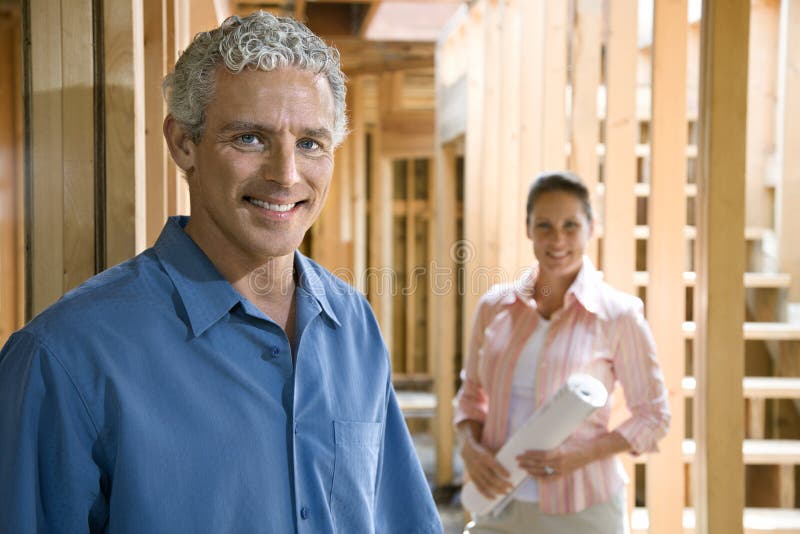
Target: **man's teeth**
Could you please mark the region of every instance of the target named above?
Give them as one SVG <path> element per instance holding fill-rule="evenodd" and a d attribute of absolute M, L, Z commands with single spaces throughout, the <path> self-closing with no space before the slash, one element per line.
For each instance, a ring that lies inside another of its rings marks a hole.
<path fill-rule="evenodd" d="M 296 203 L 288 204 L 272 204 L 248 197 L 247 199 L 250 203 L 263 208 L 270 210 L 270 211 L 285 212 L 290 210 L 296 206 Z"/>

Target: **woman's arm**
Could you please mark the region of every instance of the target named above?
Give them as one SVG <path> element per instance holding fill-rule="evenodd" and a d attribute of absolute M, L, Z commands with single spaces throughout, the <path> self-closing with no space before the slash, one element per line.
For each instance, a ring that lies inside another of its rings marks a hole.
<path fill-rule="evenodd" d="M 554 449 L 546 451 L 536 450 L 529 450 L 517 457 L 518 464 L 531 476 L 536 477 L 548 477 L 565 475 L 590 463 L 601 460 L 618 453 L 629 451 L 631 447 L 627 440 L 618 432 L 610 431 L 590 439 L 568 438 L 562 445 Z"/>
<path fill-rule="evenodd" d="M 509 478 L 510 474 L 496 458 L 494 452 L 481 445 L 480 441 L 483 425 L 477 421 L 466 419 L 456 425 L 457 431 L 462 444 L 461 454 L 469 477 L 481 494 L 488 498 L 508 493 L 512 488 Z"/>

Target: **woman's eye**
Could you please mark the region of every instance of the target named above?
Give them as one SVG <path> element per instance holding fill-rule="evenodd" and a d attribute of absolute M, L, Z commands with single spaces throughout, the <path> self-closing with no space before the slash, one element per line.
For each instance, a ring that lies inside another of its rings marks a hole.
<path fill-rule="evenodd" d="M 318 148 L 319 148 L 319 144 L 315 141 L 310 139 L 304 139 L 300 141 L 299 140 L 298 145 L 299 147 L 305 150 L 314 150 Z"/>

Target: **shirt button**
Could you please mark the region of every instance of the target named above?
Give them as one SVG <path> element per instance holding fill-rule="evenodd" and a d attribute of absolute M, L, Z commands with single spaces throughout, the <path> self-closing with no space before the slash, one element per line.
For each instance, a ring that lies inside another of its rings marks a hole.
<path fill-rule="evenodd" d="M 298 426 L 295 422 L 294 427 L 294 434 L 298 434 Z"/>
<path fill-rule="evenodd" d="M 280 350 L 278 346 L 273 345 L 270 350 L 270 351 L 273 356 L 277 356 L 280 352 Z"/>
<path fill-rule="evenodd" d="M 305 520 L 308 518 L 309 514 L 307 507 L 303 506 L 300 511 L 300 515 L 301 519 Z"/>

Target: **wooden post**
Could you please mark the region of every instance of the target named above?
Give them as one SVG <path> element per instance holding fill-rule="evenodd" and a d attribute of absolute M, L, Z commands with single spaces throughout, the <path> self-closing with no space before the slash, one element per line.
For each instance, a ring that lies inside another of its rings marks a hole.
<path fill-rule="evenodd" d="M 545 14 L 544 43 L 545 51 L 543 83 L 544 87 L 543 110 L 543 124 L 548 128 L 543 140 L 543 170 L 553 170 L 564 169 L 566 165 L 565 143 L 566 139 L 565 90 L 567 84 L 567 38 L 569 3 L 562 0 L 545 0 Z"/>
<path fill-rule="evenodd" d="M 800 196 L 800 153 L 797 149 L 800 144 L 800 128 L 797 124 L 797 118 L 800 114 L 800 5 L 796 2 L 788 1 L 781 2 L 781 47 L 779 61 L 778 116 L 778 150 L 780 165 L 780 179 L 776 189 L 776 229 L 778 236 L 779 266 L 781 272 L 790 273 L 793 282 L 789 292 L 789 301 L 800 302 L 800 246 L 797 239 L 797 231 L 800 226 L 800 211 L 797 207 Z"/>
<path fill-rule="evenodd" d="M 142 0 L 109 0 L 104 3 L 106 157 L 106 265 L 111 266 L 131 257 L 145 248 L 145 195 L 144 76 L 143 45 Z"/>
<path fill-rule="evenodd" d="M 366 179 L 366 150 L 365 101 L 364 81 L 363 76 L 357 76 L 352 79 L 349 92 L 351 104 L 350 109 L 351 116 L 350 125 L 351 130 L 350 141 L 352 143 L 351 172 L 353 183 L 352 197 L 353 211 L 353 253 L 354 285 L 361 293 L 366 293 L 365 281 L 364 277 L 367 266 L 366 249 L 367 251 L 366 234 Z"/>
<path fill-rule="evenodd" d="M 730 407 L 741 407 L 743 402 L 744 344 L 743 338 L 744 302 L 743 277 L 745 260 L 742 238 L 744 232 L 745 154 L 749 17 L 750 1 L 724 2 L 708 0 L 703 3 L 701 40 L 700 137 L 698 148 L 700 160 L 697 206 L 698 232 L 696 243 L 697 278 L 694 315 L 697 327 L 693 353 L 697 387 L 694 399 L 694 435 L 696 443 L 694 478 L 696 521 L 695 533 L 743 533 L 744 479 L 742 444 L 744 433 L 743 410 Z"/>
<path fill-rule="evenodd" d="M 165 115 L 165 107 L 161 89 L 161 81 L 171 67 L 171 56 L 168 52 L 167 25 L 167 6 L 165 0 L 144 0 L 143 10 L 144 22 L 144 77 L 145 104 L 146 196 L 146 243 L 149 247 L 155 242 L 167 218 L 167 185 L 168 175 L 166 146 L 163 138 L 162 127 Z"/>
<path fill-rule="evenodd" d="M 682 441 L 684 437 L 684 408 L 681 381 L 685 374 L 682 323 L 685 317 L 685 295 L 683 275 L 685 267 L 685 238 L 683 228 L 686 221 L 686 165 L 687 125 L 686 116 L 687 2 L 657 2 L 654 9 L 651 141 L 651 180 L 648 210 L 650 236 L 647 249 L 647 269 L 650 275 L 647 290 L 647 316 L 652 328 L 668 393 L 672 419 L 669 432 L 659 445 L 660 453 L 649 457 L 647 467 L 647 503 L 652 534 L 669 534 L 682 531 L 682 516 L 684 501 L 684 470 L 675 468 L 682 464 Z"/>
<path fill-rule="evenodd" d="M 517 266 L 529 265 L 533 261 L 531 241 L 528 239 L 525 224 L 525 208 L 523 204 L 526 200 L 530 185 L 534 178 L 544 168 L 544 140 L 550 136 L 549 128 L 545 128 L 543 103 L 545 80 L 543 76 L 544 70 L 544 57 L 546 45 L 544 37 L 546 0 L 524 0 L 520 5 L 521 32 L 520 41 L 519 109 L 520 161 L 519 167 L 520 177 L 516 203 L 519 203 L 520 213 L 515 234 L 517 243 Z"/>
<path fill-rule="evenodd" d="M 23 305 L 24 295 L 19 294 L 24 285 L 23 269 L 19 267 L 24 255 L 22 204 L 19 200 L 23 189 L 22 161 L 22 149 L 23 145 L 21 111 L 22 107 L 20 45 L 20 18 L 18 9 L 0 9 L 0 344 L 5 343 L 9 335 L 22 326 L 24 313 Z"/>
<path fill-rule="evenodd" d="M 479 261 L 477 257 L 477 244 L 480 237 L 483 204 L 480 192 L 480 185 L 482 178 L 482 148 L 485 136 L 483 106 L 484 108 L 485 58 L 485 44 L 483 40 L 486 6 L 486 2 L 479 2 L 470 7 L 467 34 L 466 38 L 469 55 L 472 59 L 468 64 L 467 73 L 467 111 L 465 143 L 464 211 L 470 215 L 464 218 L 464 240 L 452 246 L 453 254 L 464 262 L 465 276 L 464 287 L 458 288 L 463 297 L 463 334 L 461 342 L 464 354 L 468 345 L 474 313 L 480 294 L 472 287 Z"/>
<path fill-rule="evenodd" d="M 607 97 L 605 124 L 605 180 L 604 207 L 595 202 L 595 233 L 601 212 L 614 215 L 603 219 L 604 237 L 602 244 L 603 271 L 606 280 L 614 287 L 629 294 L 637 294 L 633 276 L 636 268 L 634 229 L 636 224 L 636 198 L 635 194 L 637 123 L 636 116 L 637 0 L 620 0 L 608 3 L 608 22 L 606 75 Z M 619 456 L 632 483 L 627 494 L 629 518 L 635 502 L 635 467 L 631 456 L 627 454 Z M 629 412 L 622 404 L 622 399 L 617 399 L 617 404 L 612 411 L 612 427 L 624 420 Z"/>
<path fill-rule="evenodd" d="M 597 148 L 599 127 L 598 123 L 597 98 L 600 74 L 600 33 L 602 25 L 602 0 L 577 0 L 575 23 L 572 29 L 572 90 L 571 135 L 569 167 L 582 178 L 590 192 L 593 203 L 596 195 L 598 179 L 598 167 Z M 585 251 L 596 265 L 598 262 L 597 239 L 592 239 Z"/>

